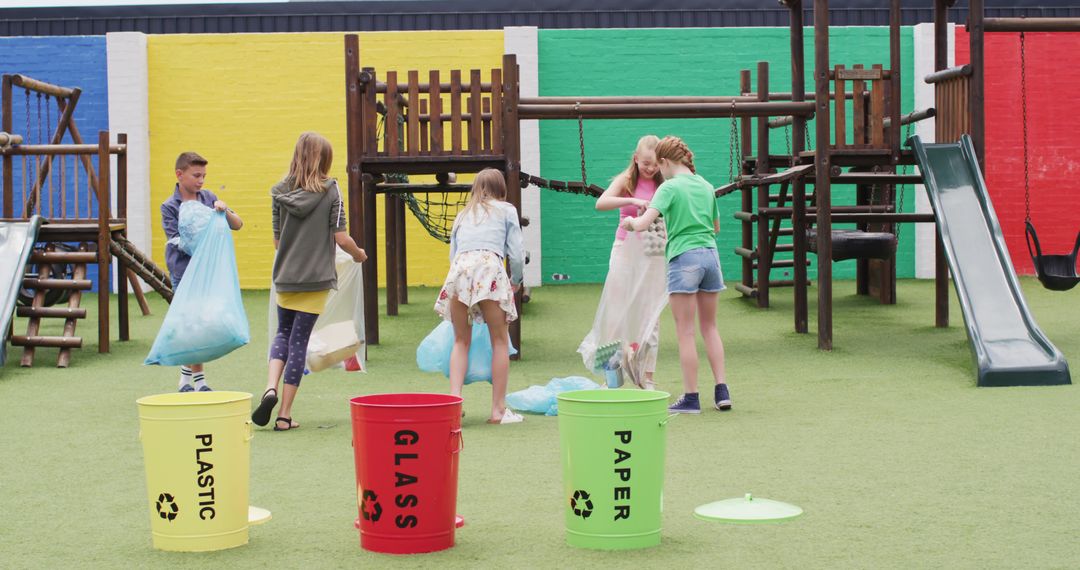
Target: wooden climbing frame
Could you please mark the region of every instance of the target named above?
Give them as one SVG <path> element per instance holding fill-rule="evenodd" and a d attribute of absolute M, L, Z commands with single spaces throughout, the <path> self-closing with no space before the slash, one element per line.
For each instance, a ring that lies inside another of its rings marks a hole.
<path fill-rule="evenodd" d="M 12 335 L 12 344 L 24 347 L 22 366 L 32 366 L 36 347 L 60 347 L 57 366 L 68 367 L 72 348 L 80 348 L 83 340 L 75 335 L 77 320 L 86 317 L 86 310 L 79 308 L 82 292 L 95 287 L 86 277 L 88 265 L 97 264 L 98 322 L 98 351 L 106 354 L 110 348 L 110 287 L 111 265 L 115 254 L 119 276 L 124 276 L 117 281 L 119 340 L 129 340 L 128 288 L 130 284 L 145 315 L 149 310 L 135 275 L 143 277 L 169 299 L 172 293 L 163 272 L 127 241 L 127 135 L 119 134 L 113 144 L 107 131 L 99 132 L 96 144 L 85 144 L 72 115 L 82 90 L 54 85 L 21 75 L 3 75 L 0 132 L 15 133 L 21 125 L 14 125 L 14 94 L 23 90 L 27 117 L 25 130 L 35 132 L 20 133 L 21 143 L 0 147 L 3 168 L 1 221 L 24 221 L 36 215 L 44 219 L 37 238 L 42 247 L 32 255 L 29 266 L 40 268 L 36 275 L 28 275 L 22 285 L 36 291 L 30 306 L 18 308 L 17 315 L 28 319 L 26 335 Z M 64 319 L 62 336 L 40 335 L 42 318 Z M 48 307 L 46 301 L 48 290 L 70 290 L 66 308 Z M 51 275 L 53 264 L 72 266 L 71 276 Z M 56 107 L 56 124 L 40 125 L 42 108 L 51 119 L 53 103 Z M 35 99 L 39 123 L 35 130 L 31 122 L 31 96 Z M 57 244 L 76 243 L 75 251 L 62 251 Z M 111 187 L 116 180 L 116 211 L 114 216 Z M 14 172 L 20 169 L 22 183 L 16 188 Z M 21 208 L 16 211 L 16 197 Z M 64 143 L 65 136 L 73 142 Z"/>

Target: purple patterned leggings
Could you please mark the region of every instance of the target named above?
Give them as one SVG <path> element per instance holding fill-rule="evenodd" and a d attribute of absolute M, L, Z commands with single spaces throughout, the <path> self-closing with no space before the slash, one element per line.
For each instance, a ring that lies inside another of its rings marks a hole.
<path fill-rule="evenodd" d="M 278 328 L 270 349 L 270 360 L 282 360 L 285 364 L 284 373 L 284 384 L 299 386 L 302 378 L 306 362 L 306 355 L 309 339 L 316 321 L 319 315 L 287 309 L 278 306 Z"/>

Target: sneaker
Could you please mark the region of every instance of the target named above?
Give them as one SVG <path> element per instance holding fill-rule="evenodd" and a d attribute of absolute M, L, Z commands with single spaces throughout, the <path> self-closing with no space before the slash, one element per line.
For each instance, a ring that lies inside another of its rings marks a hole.
<path fill-rule="evenodd" d="M 714 391 L 715 409 L 722 411 L 729 411 L 732 407 L 732 403 L 727 384 L 726 383 L 723 383 L 715 385 Z"/>
<path fill-rule="evenodd" d="M 195 391 L 194 387 L 190 384 L 184 384 L 180 386 L 178 391 L 181 393 L 193 392 Z"/>
<path fill-rule="evenodd" d="M 673 404 L 668 409 L 669 412 L 688 414 L 698 414 L 701 412 L 698 394 L 684 394 Z"/>
<path fill-rule="evenodd" d="M 198 389 L 199 392 L 207 392 L 214 391 L 207 385 L 205 384 L 199 388 Z"/>

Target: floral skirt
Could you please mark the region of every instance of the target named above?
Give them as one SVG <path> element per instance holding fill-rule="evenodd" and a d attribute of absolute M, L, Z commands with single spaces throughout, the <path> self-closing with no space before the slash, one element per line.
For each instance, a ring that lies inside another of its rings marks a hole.
<path fill-rule="evenodd" d="M 450 269 L 433 309 L 445 320 L 451 320 L 450 301 L 455 298 L 467 306 L 472 320 L 476 323 L 485 322 L 478 302 L 487 300 L 496 301 L 505 313 L 507 322 L 516 320 L 518 316 L 511 284 L 505 270 L 503 259 L 496 253 L 485 250 L 473 250 L 460 253 L 452 261 Z"/>

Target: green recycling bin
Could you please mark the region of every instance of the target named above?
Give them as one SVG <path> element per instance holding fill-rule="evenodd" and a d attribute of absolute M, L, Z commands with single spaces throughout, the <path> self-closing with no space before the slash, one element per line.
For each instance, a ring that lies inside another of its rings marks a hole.
<path fill-rule="evenodd" d="M 575 547 L 606 550 L 646 548 L 660 544 L 662 500 L 668 393 L 662 391 L 628 390 L 590 390 L 566 392 L 557 396 L 563 477 L 565 523 L 568 544 Z"/>

